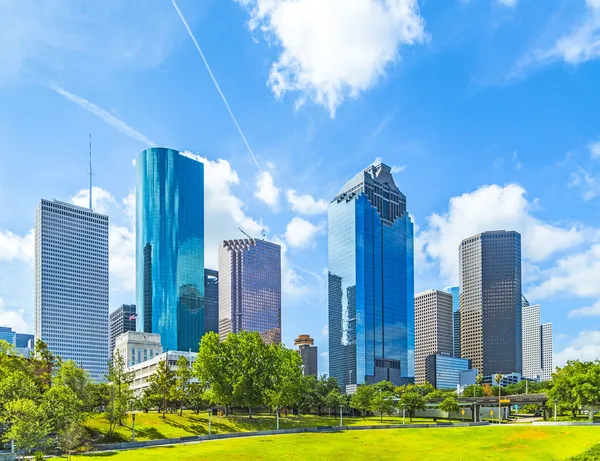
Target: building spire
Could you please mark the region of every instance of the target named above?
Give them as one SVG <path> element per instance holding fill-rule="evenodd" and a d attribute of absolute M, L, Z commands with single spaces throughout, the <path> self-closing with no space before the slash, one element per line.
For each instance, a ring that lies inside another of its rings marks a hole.
<path fill-rule="evenodd" d="M 92 149 L 91 132 L 89 135 L 89 207 L 91 211 L 92 209 Z"/>

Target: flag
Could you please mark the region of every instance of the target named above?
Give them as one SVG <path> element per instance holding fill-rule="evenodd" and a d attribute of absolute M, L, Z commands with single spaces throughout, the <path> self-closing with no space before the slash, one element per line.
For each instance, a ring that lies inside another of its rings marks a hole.
<path fill-rule="evenodd" d="M 130 322 L 131 320 L 135 320 L 137 318 L 137 314 L 134 314 L 130 316 L 129 318 Z"/>

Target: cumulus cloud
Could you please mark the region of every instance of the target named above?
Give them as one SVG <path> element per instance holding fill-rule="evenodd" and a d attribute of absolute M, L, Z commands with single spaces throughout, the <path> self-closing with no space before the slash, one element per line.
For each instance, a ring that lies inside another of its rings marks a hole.
<path fill-rule="evenodd" d="M 600 301 L 598 301 L 591 306 L 582 307 L 577 309 L 570 310 L 568 313 L 569 318 L 587 317 L 594 316 L 600 316 Z"/>
<path fill-rule="evenodd" d="M 4 326 L 12 328 L 16 332 L 21 333 L 25 333 L 30 331 L 27 323 L 24 319 L 24 313 L 23 309 L 17 311 L 13 310 L 9 310 L 5 305 L 4 300 L 0 297 L 0 326 Z"/>
<path fill-rule="evenodd" d="M 335 116 L 336 110 L 346 98 L 356 98 L 362 93 L 372 88 L 385 73 L 387 67 L 400 60 L 400 48 L 404 45 L 412 45 L 426 40 L 425 21 L 420 15 L 417 0 L 235 0 L 248 9 L 250 16 L 249 27 L 251 31 L 263 33 L 267 40 L 278 45 L 281 50 L 277 60 L 271 66 L 268 84 L 278 99 L 288 92 L 298 92 L 297 107 L 309 98 L 329 110 L 331 117 Z"/>
<path fill-rule="evenodd" d="M 280 189 L 275 186 L 273 175 L 268 171 L 264 171 L 258 175 L 256 181 L 256 189 L 254 193 L 255 197 L 266 203 L 269 207 L 273 208 L 277 207 Z"/>
<path fill-rule="evenodd" d="M 446 284 L 455 284 L 458 280 L 458 246 L 463 239 L 481 232 L 501 229 L 518 231 L 522 234 L 523 258 L 533 261 L 542 261 L 558 251 L 573 247 L 583 242 L 585 238 L 585 231 L 576 227 L 560 227 L 543 222 L 533 216 L 532 212 L 534 207 L 525 197 L 525 189 L 515 183 L 504 186 L 490 185 L 481 187 L 473 192 L 467 193 L 450 199 L 448 212 L 441 214 L 433 214 L 427 220 L 427 228 L 417 235 L 415 247 L 415 261 L 426 259 L 439 263 L 441 275 Z"/>
<path fill-rule="evenodd" d="M 34 231 L 33 229 L 23 236 L 19 235 L 7 230 L 0 230 L 0 260 L 11 262 L 16 260 L 18 261 L 33 262 L 34 252 Z"/>
<path fill-rule="evenodd" d="M 324 226 L 323 224 L 315 225 L 309 221 L 299 217 L 295 217 L 288 223 L 285 234 L 285 238 L 288 244 L 293 247 L 302 248 L 314 246 L 316 236 L 323 230 Z"/>
<path fill-rule="evenodd" d="M 595 176 L 582 166 L 571 174 L 569 182 L 569 187 L 576 187 L 582 190 L 582 196 L 584 200 L 588 201 L 597 197 L 600 196 L 600 178 Z"/>
<path fill-rule="evenodd" d="M 518 0 L 496 0 L 497 3 L 503 5 L 503 6 L 512 7 L 510 8 L 517 6 L 518 2 Z"/>
<path fill-rule="evenodd" d="M 554 362 L 555 366 L 564 366 L 568 360 L 577 359 L 584 361 L 591 361 L 600 358 L 600 331 L 595 331 L 581 331 L 578 335 L 566 348 L 559 352 L 554 354 Z"/>
<path fill-rule="evenodd" d="M 288 256 L 288 251 L 287 244 L 280 237 L 276 236 L 272 238 L 272 242 L 281 246 L 281 250 L 282 288 L 283 293 L 292 296 L 306 295 L 308 293 L 308 289 L 301 275 L 293 268 Z"/>
<path fill-rule="evenodd" d="M 329 325 L 327 324 L 325 324 L 321 331 L 322 336 L 327 337 L 329 336 Z"/>
<path fill-rule="evenodd" d="M 309 195 L 308 194 L 298 195 L 296 190 L 291 189 L 286 192 L 287 199 L 291 207 L 292 211 L 305 215 L 316 215 L 324 213 L 327 211 L 328 205 L 327 201 L 323 199 L 316 199 Z"/>
<path fill-rule="evenodd" d="M 589 143 L 588 147 L 590 152 L 590 155 L 592 159 L 600 159 L 600 141 L 597 141 Z"/>

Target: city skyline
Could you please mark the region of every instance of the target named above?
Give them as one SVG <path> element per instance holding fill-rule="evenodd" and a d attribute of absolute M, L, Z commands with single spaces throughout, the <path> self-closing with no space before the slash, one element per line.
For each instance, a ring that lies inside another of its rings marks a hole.
<path fill-rule="evenodd" d="M 180 6 L 245 137 L 246 147 L 195 47 L 170 1 L 143 8 L 133 3 L 102 2 L 63 10 L 60 16 L 19 1 L 2 12 L 8 25 L 27 17 L 24 33 L 7 39 L 0 78 L 0 115 L 3 131 L 0 177 L 0 322 L 19 332 L 33 332 L 33 271 L 35 207 L 42 197 L 88 206 L 88 136 L 92 133 L 94 209 L 110 215 L 110 311 L 135 301 L 134 158 L 149 145 L 167 145 L 201 159 L 210 180 L 205 185 L 205 267 L 216 269 L 220 240 L 240 238 L 238 227 L 282 244 L 282 339 L 290 348 L 296 335 L 309 332 L 319 347 L 321 371 L 327 372 L 328 341 L 325 210 L 341 183 L 378 158 L 394 168 L 415 224 L 415 292 L 458 284 L 458 245 L 461 239 L 490 229 L 514 229 L 523 235 L 523 294 L 544 307 L 544 321 L 553 323 L 557 366 L 574 357 L 592 359 L 600 356 L 600 275 L 598 126 L 593 115 L 600 101 L 596 88 L 598 55 L 584 52 L 589 35 L 578 35 L 577 30 L 596 30 L 590 20 L 595 8 L 583 0 L 568 3 L 517 1 L 510 8 L 497 1 L 419 3 L 413 37 L 397 36 L 408 16 L 398 16 L 395 23 L 382 22 L 382 15 L 359 15 L 351 7 L 336 12 L 342 38 L 350 25 L 369 57 L 356 66 L 351 45 L 330 30 L 322 30 L 323 42 L 313 45 L 302 32 L 329 22 L 323 17 L 334 12 L 319 10 L 298 16 L 299 41 L 288 26 L 278 30 L 270 20 L 275 10 L 250 23 L 265 27 L 248 30 L 252 13 L 235 1 L 203 3 L 180 0 Z M 266 42 L 263 31 L 271 31 L 278 40 Z M 573 43 L 570 55 L 559 44 Z M 331 68 L 322 56 L 334 56 Z"/>

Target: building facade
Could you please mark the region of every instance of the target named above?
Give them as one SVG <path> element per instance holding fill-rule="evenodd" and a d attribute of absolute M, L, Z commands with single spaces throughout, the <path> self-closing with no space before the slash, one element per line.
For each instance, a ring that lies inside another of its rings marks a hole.
<path fill-rule="evenodd" d="M 218 285 L 219 295 L 219 334 L 222 340 L 231 332 L 236 333 L 243 331 L 258 332 L 266 343 L 281 343 L 281 246 L 259 239 L 224 240 L 219 249 L 219 271 L 220 281 Z"/>
<path fill-rule="evenodd" d="M 461 357 L 460 346 L 460 291 L 458 286 L 454 286 L 450 287 L 447 287 L 441 290 L 452 295 L 452 305 L 453 309 L 452 318 L 452 325 L 453 347 L 453 356 L 457 357 Z"/>
<path fill-rule="evenodd" d="M 513 231 L 490 231 L 473 236 L 462 241 L 459 248 L 461 356 L 472 360 L 472 367 L 482 371 L 484 375 L 516 373 L 520 374 L 522 369 L 522 324 L 521 313 L 522 305 L 521 282 L 521 235 Z"/>
<path fill-rule="evenodd" d="M 204 272 L 205 282 L 205 306 L 204 327 L 205 333 L 212 332 L 218 333 L 219 329 L 219 286 L 218 288 L 219 275 L 218 271 L 205 268 Z"/>
<path fill-rule="evenodd" d="M 541 332 L 540 305 L 528 305 L 522 307 L 522 361 L 523 359 L 522 375 L 526 378 L 537 379 L 541 376 L 542 364 L 542 349 Z"/>
<path fill-rule="evenodd" d="M 453 355 L 453 344 L 452 325 L 453 317 L 452 294 L 437 290 L 429 290 L 422 293 L 416 294 L 414 298 L 415 360 L 415 384 L 422 384 L 427 380 L 426 371 L 426 358 L 433 354 Z"/>
<path fill-rule="evenodd" d="M 471 369 L 471 363 L 469 359 L 458 358 L 448 354 L 431 354 L 426 357 L 425 364 L 425 380 L 437 389 L 456 389 L 461 383 L 461 373 Z"/>
<path fill-rule="evenodd" d="M 103 380 L 108 370 L 107 365 L 109 358 L 109 339 L 108 335 L 109 267 L 108 216 L 97 213 L 89 209 L 58 201 L 51 201 L 42 199 L 36 213 L 35 240 L 35 311 L 34 315 L 35 337 L 45 342 L 51 352 L 65 360 L 72 360 L 89 373 L 91 378 L 98 381 Z"/>
<path fill-rule="evenodd" d="M 318 377 L 318 348 L 314 344 L 314 339 L 307 335 L 299 335 L 294 341 L 294 345 L 298 346 L 298 352 L 302 359 L 303 365 L 303 373 L 305 376 L 312 375 Z"/>
<path fill-rule="evenodd" d="M 163 353 L 160 335 L 156 334 L 132 331 L 127 331 L 116 338 L 113 356 L 120 355 L 124 359 L 126 367 L 131 367 L 151 359 Z"/>
<path fill-rule="evenodd" d="M 380 164 L 362 171 L 344 185 L 328 207 L 328 269 L 329 367 L 330 375 L 336 378 L 343 390 L 352 385 L 388 380 L 398 385 L 410 381 L 414 376 L 414 282 L 413 259 L 413 224 L 406 210 L 406 198 L 396 185 L 389 166 Z"/>
<path fill-rule="evenodd" d="M 110 357 L 112 358 L 115 347 L 116 338 L 128 331 L 136 331 L 136 305 L 126 305 L 124 304 L 111 313 L 109 319 L 110 330 L 109 335 L 110 340 L 109 351 Z"/>
<path fill-rule="evenodd" d="M 548 381 L 552 379 L 552 373 L 554 372 L 553 353 L 553 342 L 552 323 L 545 323 L 541 325 L 542 358 L 541 356 L 542 368 L 540 376 L 540 381 Z"/>
<path fill-rule="evenodd" d="M 18 353 L 23 356 L 28 358 L 35 345 L 34 342 L 34 335 L 30 334 L 26 334 L 18 333 L 12 330 L 12 328 L 0 326 L 0 340 L 5 341 L 10 344 L 16 348 Z"/>
<path fill-rule="evenodd" d="M 191 368 L 196 360 L 198 354 L 193 352 L 173 351 L 169 350 L 157 356 L 127 368 L 127 371 L 133 373 L 133 380 L 131 389 L 135 398 L 141 397 L 143 393 L 150 385 L 150 377 L 156 374 L 157 367 L 160 362 L 167 360 L 170 368 L 174 371 L 177 367 L 177 362 L 181 356 L 186 357 Z M 197 378 L 193 377 L 189 382 L 197 382 Z"/>
<path fill-rule="evenodd" d="M 137 175 L 136 196 L 136 286 L 138 315 L 137 329 L 144 332 L 160 334 L 163 345 L 167 350 L 197 351 L 205 330 L 204 261 L 204 168 L 202 163 L 182 155 L 176 150 L 164 148 L 151 148 L 140 152 L 136 162 Z"/>

